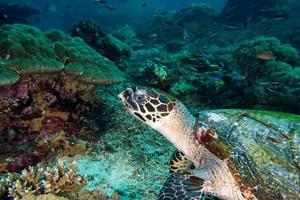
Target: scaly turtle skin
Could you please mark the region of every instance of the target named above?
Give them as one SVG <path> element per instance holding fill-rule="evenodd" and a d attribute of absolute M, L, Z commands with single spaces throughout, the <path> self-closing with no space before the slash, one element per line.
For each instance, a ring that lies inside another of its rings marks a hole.
<path fill-rule="evenodd" d="M 170 175 L 160 192 L 159 199 L 226 199 L 231 200 L 254 199 L 299 199 L 299 169 L 300 117 L 295 115 L 263 111 L 245 110 L 223 110 L 203 111 L 196 117 L 192 116 L 181 102 L 163 93 L 151 89 L 134 87 L 126 89 L 119 96 L 128 110 L 139 119 L 166 137 L 179 151 L 172 156 L 170 167 Z"/>

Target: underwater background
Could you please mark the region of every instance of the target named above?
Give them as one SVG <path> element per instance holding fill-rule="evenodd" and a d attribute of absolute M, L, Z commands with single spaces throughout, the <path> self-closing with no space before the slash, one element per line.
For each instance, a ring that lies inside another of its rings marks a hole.
<path fill-rule="evenodd" d="M 169 175 L 169 161 L 176 148 L 162 136 L 130 115 L 124 108 L 117 95 L 127 87 L 136 86 L 144 86 L 158 89 L 175 97 L 184 103 L 194 115 L 201 110 L 234 108 L 263 110 L 294 114 L 293 122 L 299 121 L 300 107 L 300 0 L 294 0 L 103 0 L 35 0 L 11 1 L 0 0 L 0 199 L 136 199 L 156 199 L 162 186 Z M 300 150 L 298 144 L 300 140 L 299 126 L 295 126 L 295 148 L 293 145 L 293 163 L 300 169 Z M 280 194 L 277 199 L 296 199 L 300 196 L 288 196 Z"/>

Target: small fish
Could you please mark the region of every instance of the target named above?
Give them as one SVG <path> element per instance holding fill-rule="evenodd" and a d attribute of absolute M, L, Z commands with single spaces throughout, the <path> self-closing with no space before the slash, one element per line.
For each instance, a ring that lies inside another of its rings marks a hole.
<path fill-rule="evenodd" d="M 160 58 L 155 57 L 154 56 L 153 60 L 159 62 L 159 63 L 163 63 L 164 62 L 159 59 Z"/>
<path fill-rule="evenodd" d="M 165 24 L 172 26 L 175 24 L 171 21 L 168 20 L 164 22 L 167 23 Z"/>
<path fill-rule="evenodd" d="M 66 5 L 65 8 L 70 9 L 71 7 L 71 5 Z"/>
<path fill-rule="evenodd" d="M 225 83 L 221 77 L 220 76 L 216 76 L 216 77 L 211 78 L 208 83 L 216 85 L 225 85 Z"/>
<path fill-rule="evenodd" d="M 238 4 L 234 4 L 230 6 L 227 10 L 227 11 L 231 11 L 234 10 L 239 7 Z"/>
<path fill-rule="evenodd" d="M 105 8 L 111 11 L 115 10 L 116 9 L 107 5 L 104 5 Z"/>
<path fill-rule="evenodd" d="M 179 11 L 182 12 L 180 13 L 185 12 L 189 10 L 191 9 L 189 8 L 185 8 Z"/>
<path fill-rule="evenodd" d="M 278 144 L 281 143 L 277 140 L 269 136 L 267 136 L 266 139 L 272 143 L 274 144 Z"/>
<path fill-rule="evenodd" d="M 184 28 L 183 33 L 183 39 L 185 40 L 189 40 L 190 38 L 190 34 L 189 36 L 188 32 L 186 28 Z"/>
<path fill-rule="evenodd" d="M 235 77 L 235 80 L 240 81 L 246 80 L 248 78 L 246 76 L 241 74 L 237 74 Z"/>
<path fill-rule="evenodd" d="M 144 2 L 142 5 L 142 7 L 145 7 L 147 4 L 147 2 Z"/>
<path fill-rule="evenodd" d="M 258 10 L 261 12 L 271 12 L 275 11 L 275 8 L 262 8 Z"/>
<path fill-rule="evenodd" d="M 246 20 L 244 24 L 244 27 L 247 27 L 249 24 L 252 18 L 252 15 L 249 15 Z"/>
<path fill-rule="evenodd" d="M 159 14 L 161 15 L 165 15 L 169 12 L 166 11 L 163 11 Z"/>
<path fill-rule="evenodd" d="M 235 24 L 230 24 L 226 26 L 227 28 L 232 29 L 238 29 L 238 26 Z"/>
<path fill-rule="evenodd" d="M 177 25 L 181 27 L 184 27 L 184 24 L 182 22 L 178 22 Z"/>
<path fill-rule="evenodd" d="M 6 14 L 0 14 L 0 21 L 8 19 L 8 15 Z"/>
<path fill-rule="evenodd" d="M 275 57 L 271 54 L 267 52 L 262 52 L 258 54 L 257 53 L 257 58 L 261 59 L 262 60 L 268 61 L 271 60 L 275 60 Z"/>
<path fill-rule="evenodd" d="M 149 33 L 149 38 L 157 38 L 158 36 L 158 34 L 156 33 L 151 33 L 150 35 Z"/>
<path fill-rule="evenodd" d="M 281 21 L 286 19 L 286 16 L 281 14 L 277 14 L 279 15 L 275 15 L 271 18 L 273 18 L 273 20 L 277 21 Z"/>
<path fill-rule="evenodd" d="M 107 1 L 105 0 L 95 0 L 92 2 L 102 4 L 107 4 Z"/>
<path fill-rule="evenodd" d="M 208 36 L 208 40 L 211 41 L 215 40 L 219 35 L 218 33 L 214 33 L 209 35 Z"/>

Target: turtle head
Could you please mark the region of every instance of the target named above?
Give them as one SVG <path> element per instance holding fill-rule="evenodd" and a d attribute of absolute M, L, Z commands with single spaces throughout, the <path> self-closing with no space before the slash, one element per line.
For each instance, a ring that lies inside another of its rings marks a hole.
<path fill-rule="evenodd" d="M 160 91 L 152 89 L 146 88 L 133 87 L 127 89 L 118 95 L 127 109 L 135 116 L 140 120 L 147 124 L 154 129 L 160 133 L 164 136 L 181 151 L 188 155 L 190 151 L 188 150 L 190 142 L 194 137 L 192 133 L 194 132 L 195 119 L 181 102 L 170 96 Z"/>
<path fill-rule="evenodd" d="M 140 120 L 154 128 L 158 124 L 166 117 L 167 117 L 174 108 L 175 103 L 175 99 L 163 93 L 152 89 L 146 88 L 135 87 L 128 88 L 117 96 L 122 100 L 124 105 L 129 111 L 131 113 Z"/>

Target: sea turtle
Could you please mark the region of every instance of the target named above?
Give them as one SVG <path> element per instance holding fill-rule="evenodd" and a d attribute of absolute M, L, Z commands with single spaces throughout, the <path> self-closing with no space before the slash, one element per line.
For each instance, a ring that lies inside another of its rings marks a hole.
<path fill-rule="evenodd" d="M 201 111 L 195 118 L 181 102 L 160 91 L 148 88 L 131 87 L 127 89 L 118 95 L 127 109 L 140 120 L 159 132 L 169 140 L 179 151 L 173 154 L 170 165 L 170 174 L 159 195 L 159 199 L 169 200 L 190 199 L 224 199 L 231 200 L 254 199 L 299 199 L 299 190 L 300 154 L 299 149 L 300 145 L 300 116 L 278 112 L 234 109 Z"/>

